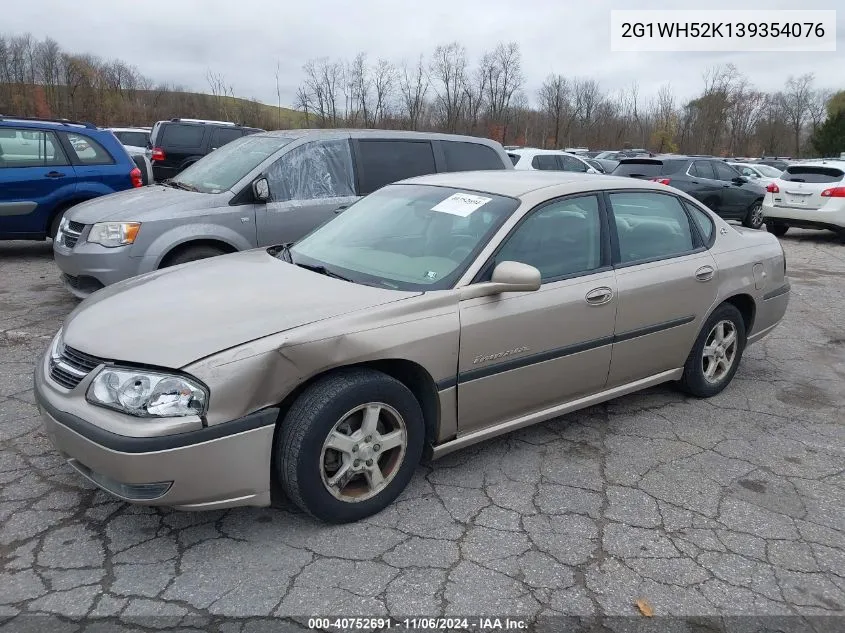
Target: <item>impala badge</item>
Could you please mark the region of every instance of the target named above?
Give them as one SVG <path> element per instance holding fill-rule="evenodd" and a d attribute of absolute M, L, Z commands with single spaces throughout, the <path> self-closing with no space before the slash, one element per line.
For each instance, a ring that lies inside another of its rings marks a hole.
<path fill-rule="evenodd" d="M 526 346 L 516 348 L 494 354 L 480 355 L 474 358 L 473 364 L 477 364 L 507 357 L 513 355 L 525 352 L 530 349 Z"/>

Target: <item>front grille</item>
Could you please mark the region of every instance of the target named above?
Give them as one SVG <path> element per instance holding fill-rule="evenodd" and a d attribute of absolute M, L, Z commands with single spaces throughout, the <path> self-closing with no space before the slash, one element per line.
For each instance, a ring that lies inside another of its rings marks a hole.
<path fill-rule="evenodd" d="M 72 221 L 69 221 L 63 231 L 63 241 L 65 246 L 72 249 L 77 243 L 85 226 L 85 224 Z"/>
<path fill-rule="evenodd" d="M 106 361 L 97 357 L 86 354 L 68 346 L 62 346 L 58 359 L 53 357 L 50 362 L 50 375 L 53 380 L 67 389 L 75 388 L 93 369 Z"/>

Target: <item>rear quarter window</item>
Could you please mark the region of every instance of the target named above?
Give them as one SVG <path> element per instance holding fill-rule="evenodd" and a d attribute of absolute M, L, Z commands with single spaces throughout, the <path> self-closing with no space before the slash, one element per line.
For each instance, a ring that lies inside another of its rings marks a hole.
<path fill-rule="evenodd" d="M 412 177 L 435 173 L 436 169 L 432 146 L 429 141 L 381 140 L 362 139 L 358 141 L 358 158 L 360 170 L 359 178 L 361 194 L 366 195 L 388 184 Z"/>
<path fill-rule="evenodd" d="M 441 141 L 441 146 L 444 154 L 446 171 L 453 172 L 461 171 L 490 170 L 504 169 L 505 167 L 499 154 L 491 148 L 482 144 L 469 142 Z"/>
<path fill-rule="evenodd" d="M 201 148 L 205 131 L 204 127 L 197 125 L 172 124 L 163 126 L 163 130 L 159 131 L 160 144 L 172 147 L 197 148 Z"/>
<path fill-rule="evenodd" d="M 844 172 L 840 168 L 819 166 L 790 166 L 781 174 L 780 179 L 787 181 L 813 183 L 834 183 L 842 181 Z"/>

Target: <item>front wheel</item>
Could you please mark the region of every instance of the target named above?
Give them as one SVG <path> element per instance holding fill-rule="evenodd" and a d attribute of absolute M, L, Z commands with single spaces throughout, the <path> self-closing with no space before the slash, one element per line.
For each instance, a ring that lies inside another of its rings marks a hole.
<path fill-rule="evenodd" d="M 730 383 L 738 368 L 746 342 L 746 332 L 743 318 L 738 309 L 731 304 L 725 303 L 718 307 L 705 322 L 684 366 L 684 372 L 679 385 L 686 392 L 697 397 L 710 397 L 719 393 Z"/>
<path fill-rule="evenodd" d="M 764 220 L 762 206 L 762 202 L 757 201 L 749 208 L 742 222 L 743 226 L 758 230 L 762 228 L 764 224 Z"/>
<path fill-rule="evenodd" d="M 404 384 L 381 372 L 357 368 L 335 372 L 310 385 L 296 400 L 281 423 L 274 449 L 274 473 L 290 499 L 303 510 L 324 521 L 338 523 L 357 521 L 387 508 L 408 484 L 422 455 L 425 431 L 420 405 L 412 393 Z"/>
<path fill-rule="evenodd" d="M 213 257 L 225 254 L 224 251 L 213 246 L 200 244 L 193 246 L 189 246 L 166 258 L 163 265 L 160 267 L 164 268 Z"/>

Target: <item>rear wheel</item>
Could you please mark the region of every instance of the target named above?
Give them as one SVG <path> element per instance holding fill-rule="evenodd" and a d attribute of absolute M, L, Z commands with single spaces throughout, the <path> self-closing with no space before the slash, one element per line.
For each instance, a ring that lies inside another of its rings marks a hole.
<path fill-rule="evenodd" d="M 713 312 L 704 324 L 684 366 L 684 372 L 679 385 L 686 392 L 697 397 L 710 397 L 719 393 L 730 383 L 738 368 L 746 342 L 746 333 L 743 317 L 737 308 L 729 303 L 724 303 Z"/>
<path fill-rule="evenodd" d="M 225 251 L 213 246 L 207 245 L 196 245 L 187 247 L 168 257 L 165 262 L 161 267 L 164 268 L 194 261 L 226 254 Z"/>
<path fill-rule="evenodd" d="M 65 214 L 70 207 L 69 205 L 68 207 L 62 208 L 57 211 L 51 221 L 49 229 L 49 237 L 54 240 L 58 232 L 58 229 Z"/>
<path fill-rule="evenodd" d="M 750 206 L 742 223 L 746 227 L 759 230 L 764 224 L 764 220 L 761 201 L 757 201 Z"/>
<path fill-rule="evenodd" d="M 322 378 L 307 388 L 292 405 L 276 435 L 274 451 L 274 472 L 289 498 L 302 509 L 325 522 L 339 523 L 355 521 L 379 512 L 390 504 L 408 484 L 422 455 L 425 428 L 420 406 L 413 394 L 403 383 L 378 371 L 357 368 L 339 371 Z"/>
<path fill-rule="evenodd" d="M 766 224 L 767 231 L 778 237 L 784 236 L 787 232 L 789 228 L 787 224 L 780 222 L 767 221 Z"/>

